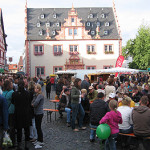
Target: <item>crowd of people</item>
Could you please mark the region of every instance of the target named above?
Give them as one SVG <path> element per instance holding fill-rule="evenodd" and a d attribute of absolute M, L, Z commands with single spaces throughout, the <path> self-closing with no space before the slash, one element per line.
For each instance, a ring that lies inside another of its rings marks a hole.
<path fill-rule="evenodd" d="M 59 99 L 58 108 L 61 119 L 63 116 L 63 112 L 67 112 L 67 117 L 66 121 L 69 128 L 70 126 L 75 133 L 81 130 L 86 130 L 86 126 L 83 124 L 90 123 L 90 129 L 89 138 L 90 142 L 94 142 L 96 139 L 96 129 L 98 125 L 106 123 L 110 126 L 111 134 L 105 142 L 105 150 L 116 150 L 116 139 L 119 133 L 134 133 L 137 137 L 141 137 L 143 145 L 147 150 L 149 145 L 149 141 L 143 137 L 150 137 L 150 87 L 150 79 L 148 75 L 140 74 L 135 75 L 130 75 L 120 76 L 120 78 L 114 77 L 112 74 L 105 82 L 101 76 L 99 76 L 97 81 L 91 84 L 87 75 L 85 75 L 83 81 L 78 78 L 72 77 L 70 81 L 66 78 L 47 77 L 45 89 L 47 100 L 51 99 L 51 91 L 55 91 L 56 93 L 55 99 Z M 22 128 L 25 132 L 25 149 L 28 149 L 29 142 L 32 142 L 35 146 L 35 148 L 40 148 L 44 145 L 42 128 L 41 127 L 43 115 L 44 95 L 44 84 L 43 79 L 34 77 L 32 79 L 20 76 L 15 77 L 7 76 L 1 76 L 0 81 L 0 144 L 2 141 L 2 131 L 8 131 L 12 140 L 13 147 L 17 146 L 18 150 L 22 150 Z M 79 123 L 77 128 L 76 119 Z"/>

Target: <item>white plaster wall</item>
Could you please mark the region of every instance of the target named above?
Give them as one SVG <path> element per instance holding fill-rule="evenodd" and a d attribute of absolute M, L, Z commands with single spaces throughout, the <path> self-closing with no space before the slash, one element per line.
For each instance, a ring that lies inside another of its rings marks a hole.
<path fill-rule="evenodd" d="M 45 66 L 45 77 L 53 73 L 53 66 L 63 66 L 63 69 L 65 69 L 64 63 L 65 65 L 66 61 L 66 58 L 68 61 L 70 56 L 69 53 L 69 45 L 78 45 L 79 51 L 79 55 L 81 62 L 83 57 L 83 62 L 85 65 L 84 69 L 85 68 L 86 70 L 86 66 L 92 66 L 92 65 L 96 66 L 96 69 L 102 69 L 104 65 L 113 65 L 114 68 L 117 59 L 119 55 L 119 41 L 117 40 L 76 40 L 72 41 L 30 41 L 29 46 L 31 62 L 31 77 L 35 76 L 35 66 Z M 35 56 L 34 53 L 34 44 L 44 44 L 44 54 L 40 56 Z M 59 45 L 62 44 L 63 46 L 63 55 L 59 56 L 54 56 L 53 53 L 53 45 Z M 97 54 L 95 55 L 87 54 L 86 50 L 87 44 L 95 44 L 96 46 L 96 50 Z M 113 46 L 114 54 L 105 54 L 104 51 L 104 44 L 113 44 Z"/>

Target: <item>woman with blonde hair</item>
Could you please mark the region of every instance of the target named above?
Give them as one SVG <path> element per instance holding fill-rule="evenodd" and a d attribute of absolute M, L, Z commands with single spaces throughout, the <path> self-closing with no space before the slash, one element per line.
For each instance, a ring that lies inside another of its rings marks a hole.
<path fill-rule="evenodd" d="M 40 84 L 36 84 L 35 87 L 34 92 L 35 90 L 35 94 L 32 102 L 32 106 L 34 107 L 35 123 L 37 131 L 38 139 L 37 137 L 37 142 L 35 144 L 35 148 L 42 148 L 43 144 L 44 146 L 43 139 L 43 133 L 41 127 L 42 120 L 43 116 L 43 109 L 44 101 L 44 97 L 42 93 L 41 86 Z"/>

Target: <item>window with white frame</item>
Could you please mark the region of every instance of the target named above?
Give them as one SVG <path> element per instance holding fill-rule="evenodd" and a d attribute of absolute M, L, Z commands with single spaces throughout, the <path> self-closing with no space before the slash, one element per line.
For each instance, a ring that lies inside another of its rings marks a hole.
<path fill-rule="evenodd" d="M 48 21 L 46 24 L 46 27 L 50 27 L 50 23 Z"/>
<path fill-rule="evenodd" d="M 95 35 L 95 31 L 91 31 L 91 35 Z"/>
<path fill-rule="evenodd" d="M 105 26 L 109 26 L 109 22 L 107 22 L 106 21 Z"/>
<path fill-rule="evenodd" d="M 77 29 L 74 29 L 74 35 L 77 35 Z"/>
<path fill-rule="evenodd" d="M 54 53 L 60 52 L 61 54 L 62 52 L 62 45 L 54 45 Z"/>
<path fill-rule="evenodd" d="M 56 23 L 56 26 L 59 27 L 60 23 Z"/>
<path fill-rule="evenodd" d="M 86 66 L 87 71 L 88 70 L 92 70 L 96 69 L 96 66 Z"/>
<path fill-rule="evenodd" d="M 39 35 L 42 35 L 43 33 L 43 31 L 41 29 L 39 32 Z"/>
<path fill-rule="evenodd" d="M 108 31 L 106 29 L 104 32 L 104 35 L 108 35 Z"/>
<path fill-rule="evenodd" d="M 78 45 L 71 45 L 69 46 L 70 52 L 78 52 Z"/>
<path fill-rule="evenodd" d="M 40 23 L 37 23 L 37 27 L 40 27 Z"/>
<path fill-rule="evenodd" d="M 107 65 L 109 66 L 103 66 L 104 69 L 110 69 L 114 67 L 111 65 Z"/>
<path fill-rule="evenodd" d="M 104 18 L 105 18 L 105 14 L 102 14 L 101 17 Z"/>
<path fill-rule="evenodd" d="M 71 18 L 71 22 L 73 23 L 74 22 L 74 18 Z"/>
<path fill-rule="evenodd" d="M 57 33 L 54 31 L 52 31 L 52 35 L 55 35 Z"/>
<path fill-rule="evenodd" d="M 97 26 L 100 26 L 100 22 L 97 22 Z"/>
<path fill-rule="evenodd" d="M 113 53 L 113 45 L 104 45 L 105 54 L 106 53 Z"/>
<path fill-rule="evenodd" d="M 63 69 L 63 67 L 59 66 L 54 66 L 54 73 L 58 71 L 64 70 Z"/>
<path fill-rule="evenodd" d="M 95 45 L 87 45 L 87 53 L 90 54 L 96 53 L 95 49 Z"/>
<path fill-rule="evenodd" d="M 69 29 L 69 35 L 72 35 L 72 29 Z"/>
<path fill-rule="evenodd" d="M 43 14 L 41 14 L 41 19 L 44 19 L 45 15 Z"/>
<path fill-rule="evenodd" d="M 93 14 L 91 14 L 90 13 L 89 18 L 93 18 Z"/>
<path fill-rule="evenodd" d="M 34 53 L 37 54 L 43 54 L 44 50 L 44 49 L 43 45 L 34 45 Z"/>
<path fill-rule="evenodd" d="M 57 15 L 55 14 L 53 14 L 53 18 L 57 18 Z"/>
<path fill-rule="evenodd" d="M 36 67 L 36 76 L 39 77 L 45 75 L 45 68 L 43 67 Z"/>

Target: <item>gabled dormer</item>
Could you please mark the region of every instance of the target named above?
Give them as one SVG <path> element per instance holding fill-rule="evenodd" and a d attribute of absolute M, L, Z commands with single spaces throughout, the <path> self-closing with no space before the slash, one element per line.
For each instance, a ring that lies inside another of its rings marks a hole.
<path fill-rule="evenodd" d="M 94 18 L 94 16 L 91 10 L 91 9 L 90 7 L 90 11 L 88 17 L 88 18 L 92 18 L 90 19 Z"/>
<path fill-rule="evenodd" d="M 39 18 L 36 25 L 38 27 L 42 26 L 41 25 L 41 21 L 40 23 Z"/>

